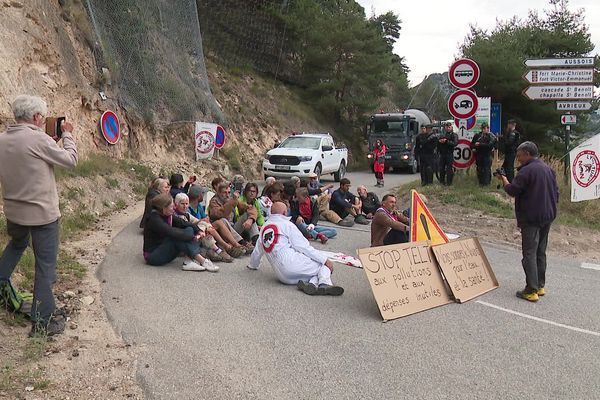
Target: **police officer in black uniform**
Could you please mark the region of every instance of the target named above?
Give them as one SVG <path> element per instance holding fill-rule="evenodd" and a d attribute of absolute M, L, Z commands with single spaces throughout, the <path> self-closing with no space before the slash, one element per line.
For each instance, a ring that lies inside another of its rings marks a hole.
<path fill-rule="evenodd" d="M 439 178 L 442 185 L 452 185 L 454 173 L 453 163 L 454 157 L 454 149 L 458 143 L 458 138 L 457 134 L 453 132 L 452 122 L 446 122 L 444 125 L 443 131 L 438 140 L 437 147 L 439 158 Z"/>
<path fill-rule="evenodd" d="M 507 178 L 509 182 L 512 182 L 514 175 L 514 164 L 516 156 L 516 150 L 520 142 L 520 133 L 516 129 L 516 121 L 512 119 L 507 121 L 507 130 L 499 137 L 499 148 L 504 154 L 504 161 L 502 167 L 504 170 Z"/>
<path fill-rule="evenodd" d="M 481 126 L 481 132 L 474 136 L 471 143 L 471 148 L 475 153 L 476 157 L 477 175 L 480 186 L 486 186 L 490 185 L 491 181 L 492 152 L 496 146 L 496 138 L 490 132 L 489 124 L 484 122 Z"/>
<path fill-rule="evenodd" d="M 415 157 L 419 160 L 421 179 L 421 185 L 423 186 L 434 183 L 433 182 L 434 152 L 436 147 L 438 136 L 432 133 L 432 125 L 425 125 L 425 130 L 420 133 L 416 138 L 415 149 Z"/>

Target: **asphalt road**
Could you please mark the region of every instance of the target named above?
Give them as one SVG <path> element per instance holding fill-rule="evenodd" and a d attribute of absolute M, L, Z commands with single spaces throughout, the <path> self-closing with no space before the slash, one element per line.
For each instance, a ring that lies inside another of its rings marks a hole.
<path fill-rule="evenodd" d="M 549 258 L 546 296 L 534 304 L 517 299 L 513 294 L 525 284 L 519 254 L 512 249 L 483 246 L 500 283 L 499 288 L 465 304 L 451 304 L 383 324 L 363 269 L 337 266 L 332 278 L 347 290 L 342 297 L 311 297 L 278 282 L 265 259 L 259 271 L 246 270 L 247 257 L 230 264 L 223 264 L 219 273 L 181 271 L 179 262 L 160 268 L 146 266 L 141 255 L 142 238 L 135 220 L 118 235 L 98 273 L 104 281 L 103 299 L 112 323 L 138 354 L 137 376 L 150 399 L 541 399 L 592 399 L 600 397 L 600 301 L 597 295 L 600 284 L 600 270 L 584 269 L 572 260 Z M 338 237 L 315 247 L 355 254 L 356 248 L 369 247 L 369 226 L 339 230 Z M 373 175 L 365 173 L 348 174 L 353 184 L 374 184 Z M 385 182 L 390 187 L 417 177 L 409 175 L 388 175 Z"/>

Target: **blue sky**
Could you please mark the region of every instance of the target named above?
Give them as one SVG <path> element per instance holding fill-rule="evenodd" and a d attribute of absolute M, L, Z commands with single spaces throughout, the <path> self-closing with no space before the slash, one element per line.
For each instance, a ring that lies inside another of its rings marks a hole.
<path fill-rule="evenodd" d="M 467 0 L 456 1 L 436 0 L 407 1 L 403 0 L 357 0 L 365 9 L 367 16 L 371 15 L 373 10 L 378 15 L 391 10 L 401 18 L 402 24 L 401 36 L 395 47 L 395 52 L 404 57 L 410 69 L 409 78 L 412 86 L 421 82 L 427 74 L 446 71 L 458 53 L 458 48 L 468 33 L 470 24 L 476 24 L 479 28 L 492 29 L 496 24 L 496 20 L 506 20 L 515 15 L 525 19 L 530 9 L 541 10 L 550 8 L 548 0 L 505 0 L 501 1 Z M 594 54 L 600 53 L 600 0 L 571 0 L 569 4 L 571 9 L 585 8 L 585 23 L 589 26 L 592 40 L 596 46 Z"/>

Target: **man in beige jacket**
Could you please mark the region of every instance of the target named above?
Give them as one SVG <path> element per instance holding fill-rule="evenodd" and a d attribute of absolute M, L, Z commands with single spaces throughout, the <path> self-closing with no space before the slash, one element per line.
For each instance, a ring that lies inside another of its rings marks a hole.
<path fill-rule="evenodd" d="M 65 120 L 61 123 L 62 137 L 51 137 L 44 132 L 47 110 L 47 104 L 39 97 L 22 95 L 13 100 L 12 108 L 16 123 L 9 126 L 6 132 L 0 134 L 0 182 L 4 203 L 4 213 L 7 220 L 7 233 L 11 238 L 0 258 L 0 285 L 9 281 L 14 270 L 29 242 L 30 235 L 35 259 L 34 297 L 31 314 L 32 328 L 30 335 L 41 334 L 51 335 L 61 333 L 64 329 L 64 321 L 53 318 L 55 310 L 55 302 L 52 287 L 56 279 L 56 267 L 59 244 L 59 202 L 54 173 L 54 166 L 73 168 L 77 163 L 77 149 L 72 135 L 73 125 Z M 59 147 L 56 142 L 62 139 L 64 148 Z"/>

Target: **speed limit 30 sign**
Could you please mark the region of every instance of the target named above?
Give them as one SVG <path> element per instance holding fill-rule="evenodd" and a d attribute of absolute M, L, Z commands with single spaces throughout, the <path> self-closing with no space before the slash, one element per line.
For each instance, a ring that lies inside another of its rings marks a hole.
<path fill-rule="evenodd" d="M 453 163 L 454 168 L 459 169 L 464 169 L 468 168 L 473 164 L 475 160 L 475 156 L 473 152 L 470 147 L 471 141 L 467 139 L 459 139 L 456 147 L 454 148 L 453 157 L 454 158 Z"/>

